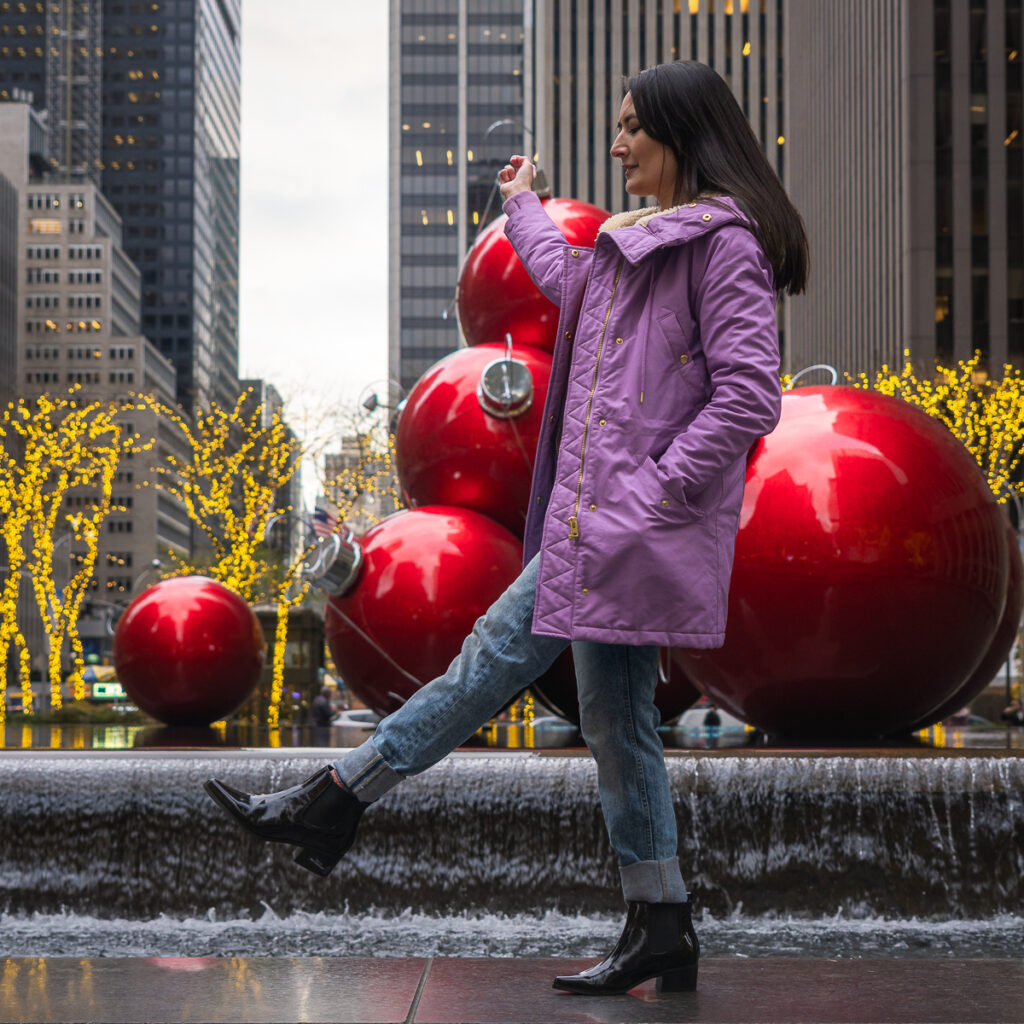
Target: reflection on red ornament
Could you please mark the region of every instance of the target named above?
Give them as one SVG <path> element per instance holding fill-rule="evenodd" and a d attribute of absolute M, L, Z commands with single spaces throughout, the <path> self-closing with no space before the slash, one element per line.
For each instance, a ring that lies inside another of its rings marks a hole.
<path fill-rule="evenodd" d="M 1024 570 L 1016 532 L 1007 519 L 1005 523 L 1008 553 L 1007 594 L 1003 615 L 986 653 L 969 678 L 942 705 L 930 712 L 924 720 L 913 725 L 912 729 L 924 728 L 951 716 L 969 704 L 990 683 L 1011 652 L 1019 629 L 1024 608 Z"/>
<path fill-rule="evenodd" d="M 478 618 L 521 572 L 522 547 L 517 537 L 489 518 L 471 510 L 442 506 L 397 512 L 383 520 L 359 539 L 363 562 L 354 586 L 345 595 L 330 598 L 325 609 L 325 630 L 330 651 L 342 677 L 359 699 L 382 715 L 394 711 L 421 686 L 445 671 Z"/>
<path fill-rule="evenodd" d="M 731 587 L 725 645 L 720 650 L 684 652 L 684 665 L 701 690 L 727 711 L 768 733 L 797 736 L 869 736 L 895 733 L 926 720 L 967 681 L 989 648 L 1006 608 L 1008 562 L 1006 521 L 971 454 L 944 427 L 907 403 L 869 391 L 845 387 L 814 387 L 786 393 L 778 428 L 758 445 L 748 464 Z"/>
<path fill-rule="evenodd" d="M 484 513 L 522 537 L 534 458 L 551 368 L 551 355 L 534 348 L 517 346 L 506 360 L 504 345 L 483 345 L 454 352 L 429 369 L 410 392 L 397 425 L 396 462 L 400 486 L 410 506 L 453 505 Z"/>
<path fill-rule="evenodd" d="M 223 585 L 207 577 L 191 576 L 164 580 L 150 587 L 131 602 L 119 620 L 114 639 L 113 650 L 117 677 L 132 700 L 144 711 L 168 725 L 204 725 L 223 718 L 243 704 L 257 684 L 263 663 L 265 641 L 257 618 L 241 597 Z"/>
<path fill-rule="evenodd" d="M 531 280 L 504 233 L 506 218 L 503 214 L 484 229 L 469 252 L 459 278 L 457 297 L 459 321 L 468 344 L 501 343 L 509 332 L 515 346 L 532 345 L 549 351 L 553 349 L 559 309 L 541 294 Z M 608 216 L 607 212 L 593 205 L 575 199 L 547 198 L 541 200 L 545 210 L 572 246 L 592 247 L 600 226 Z"/>

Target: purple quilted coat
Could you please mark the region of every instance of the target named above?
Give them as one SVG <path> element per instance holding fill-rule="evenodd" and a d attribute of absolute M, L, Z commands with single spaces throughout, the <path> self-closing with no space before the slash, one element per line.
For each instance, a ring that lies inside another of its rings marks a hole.
<path fill-rule="evenodd" d="M 753 442 L 773 429 L 780 413 L 779 357 L 772 269 L 738 209 L 729 198 L 705 199 L 662 213 L 629 210 L 606 221 L 593 249 L 570 247 L 533 192 L 523 191 L 505 201 L 506 233 L 538 288 L 562 309 L 543 426 L 539 441 L 525 535 L 524 560 L 541 552 L 533 629 L 536 634 L 613 643 L 713 648 L 724 642 L 728 590 L 744 485 L 746 455 Z"/>

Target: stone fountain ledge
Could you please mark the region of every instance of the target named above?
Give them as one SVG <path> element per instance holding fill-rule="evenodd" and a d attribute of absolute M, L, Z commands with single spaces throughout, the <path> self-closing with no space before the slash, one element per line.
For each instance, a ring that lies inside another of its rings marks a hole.
<path fill-rule="evenodd" d="M 259 914 L 267 904 L 279 912 L 384 912 L 539 914 L 552 910 L 620 913 L 617 871 L 599 812 L 594 762 L 583 752 L 459 752 L 390 793 L 367 814 L 356 846 L 326 880 L 296 868 L 288 848 L 259 842 L 241 832 L 201 791 L 202 781 L 214 774 L 247 791 L 262 792 L 293 784 L 322 764 L 329 751 L 311 750 L 84 752 L 11 751 L 0 754 L 0 910 L 11 913 L 72 911 L 106 918 L 145 919 L 160 915 Z M 683 870 L 700 906 L 719 917 L 735 912 L 818 916 L 840 913 L 889 918 L 985 919 L 1017 911 L 1024 902 L 1024 758 L 1006 751 L 742 751 L 668 754 L 667 763 L 676 803 Z"/>

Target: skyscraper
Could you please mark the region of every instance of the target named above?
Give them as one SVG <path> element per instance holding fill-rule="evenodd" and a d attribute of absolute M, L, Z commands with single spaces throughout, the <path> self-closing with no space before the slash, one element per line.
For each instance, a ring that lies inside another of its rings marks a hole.
<path fill-rule="evenodd" d="M 700 59 L 725 76 L 777 172 L 785 173 L 782 80 L 783 0 L 589 0 L 443 0 L 439 3 L 391 0 L 391 290 L 389 362 L 392 376 L 408 389 L 429 365 L 458 345 L 452 301 L 458 270 L 478 228 L 501 209 L 494 176 L 513 151 L 534 154 L 555 195 L 577 197 L 615 212 L 639 201 L 626 195 L 623 181 L 608 153 L 622 95 L 622 76 L 650 65 L 679 58 Z"/>
<path fill-rule="evenodd" d="M 238 326 L 238 170 L 240 119 L 240 0 L 0 0 L 0 101 L 27 101 L 44 116 L 47 130 L 46 168 L 54 182 L 96 180 L 123 220 L 127 252 L 142 274 L 142 331 L 176 367 L 178 400 L 187 407 L 217 399 L 230 406 L 237 396 Z"/>
<path fill-rule="evenodd" d="M 103 0 L 1 0 L 0 5 L 0 101 L 26 101 L 45 114 L 48 138 L 45 152 L 49 169 L 64 181 L 100 180 L 100 103 Z"/>
<path fill-rule="evenodd" d="M 997 375 L 1006 361 L 1024 367 L 1024 125 L 1022 121 L 1022 0 L 864 0 L 856 4 L 821 4 L 813 0 L 788 0 L 791 30 L 787 48 L 787 91 L 792 122 L 788 185 L 807 222 L 813 262 L 809 292 L 788 308 L 793 368 L 825 360 L 848 372 L 873 371 L 883 362 L 900 366 L 904 348 L 925 372 L 936 358 L 948 364 L 980 351 L 987 369 Z"/>
<path fill-rule="evenodd" d="M 391 0 L 390 125 L 390 258 L 389 361 L 391 378 L 407 390 L 428 367 L 460 344 L 453 301 L 458 270 L 477 229 L 500 210 L 500 199 L 494 188 L 495 175 L 512 151 L 522 151 L 524 135 L 525 59 L 524 0 Z"/>
<path fill-rule="evenodd" d="M 102 185 L 124 221 L 126 250 L 142 273 L 142 331 L 176 367 L 178 401 L 187 407 L 217 399 L 230 406 L 237 395 L 238 164 L 240 120 L 240 0 L 165 0 L 159 3 L 105 1 L 104 14 Z"/>
<path fill-rule="evenodd" d="M 782 52 L 785 0 L 592 0 L 584 5 L 571 0 L 533 0 L 533 16 L 529 39 L 533 82 L 526 118 L 534 127 L 535 148 L 555 195 L 574 196 L 616 212 L 641 201 L 626 194 L 620 169 L 608 154 L 623 95 L 623 78 L 655 64 L 681 59 L 693 59 L 709 64 L 726 80 L 777 173 L 783 176 L 785 149 Z"/>

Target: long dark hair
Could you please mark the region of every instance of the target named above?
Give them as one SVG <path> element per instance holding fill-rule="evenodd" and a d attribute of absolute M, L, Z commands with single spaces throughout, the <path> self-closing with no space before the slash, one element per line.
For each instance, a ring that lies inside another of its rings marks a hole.
<path fill-rule="evenodd" d="M 718 192 L 734 198 L 742 211 L 752 220 L 751 226 L 774 271 L 776 289 L 794 294 L 804 291 L 809 269 L 809 251 L 802 218 L 789 199 L 726 82 L 710 66 L 691 60 L 654 66 L 626 79 L 640 125 L 649 137 L 669 148 L 678 164 L 675 203 L 689 202 L 704 191 Z"/>

